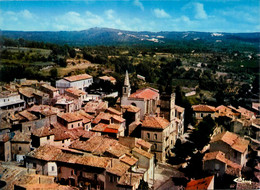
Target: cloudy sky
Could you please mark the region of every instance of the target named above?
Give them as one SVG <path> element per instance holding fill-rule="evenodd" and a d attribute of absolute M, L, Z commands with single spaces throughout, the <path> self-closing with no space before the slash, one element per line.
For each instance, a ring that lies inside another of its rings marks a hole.
<path fill-rule="evenodd" d="M 21 1 L 4 1 L 0 0 L 0 30 L 7 30 L 38 31 L 56 31 L 65 30 L 69 31 L 78 30 L 83 30 L 94 27 L 106 27 L 126 30 L 145 31 L 198 31 L 221 32 L 260 32 L 260 0 L 202 0 L 198 1 L 178 0 L 88 0 L 46 1 L 27 0 Z"/>

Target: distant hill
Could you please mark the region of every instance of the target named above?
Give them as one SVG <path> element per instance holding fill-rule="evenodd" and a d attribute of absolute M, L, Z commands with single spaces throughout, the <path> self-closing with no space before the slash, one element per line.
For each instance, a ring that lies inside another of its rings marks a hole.
<path fill-rule="evenodd" d="M 56 32 L 46 31 L 32 31 L 28 32 L 20 31 L 1 31 L 1 35 L 5 37 L 17 39 L 19 38 L 23 38 L 27 40 L 48 42 L 61 44 L 80 45 L 116 45 L 120 44 L 124 45 L 138 44 L 136 45 L 149 44 L 170 44 L 177 41 L 201 41 L 213 43 L 230 42 L 237 42 L 253 44 L 259 47 L 260 39 L 260 32 L 252 33 L 225 33 L 203 32 L 195 32 L 191 31 L 187 32 L 173 32 L 169 31 L 155 32 L 144 31 L 140 32 L 132 31 L 127 31 L 115 29 L 105 28 L 91 28 L 87 30 L 77 31 L 60 31 Z"/>

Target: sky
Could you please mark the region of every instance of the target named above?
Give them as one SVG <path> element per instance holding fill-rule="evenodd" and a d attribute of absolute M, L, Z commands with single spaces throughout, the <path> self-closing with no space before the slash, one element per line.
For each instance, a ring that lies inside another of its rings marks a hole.
<path fill-rule="evenodd" d="M 21 1 L 17 0 L 11 1 L 6 1 L 0 0 L 0 30 L 7 30 L 30 31 L 75 31 L 84 30 L 95 27 L 102 27 L 136 31 L 151 31 L 155 32 L 164 31 L 192 31 L 215 32 L 260 32 L 260 0 L 167 0 L 87 0 L 47 1 L 27 0 Z"/>

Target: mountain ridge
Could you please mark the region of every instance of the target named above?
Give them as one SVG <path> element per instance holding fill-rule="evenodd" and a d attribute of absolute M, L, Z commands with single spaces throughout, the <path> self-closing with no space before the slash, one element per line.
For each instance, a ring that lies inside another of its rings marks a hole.
<path fill-rule="evenodd" d="M 142 31 L 133 31 L 117 29 L 109 28 L 95 27 L 84 30 L 74 31 L 23 31 L 1 30 L 1 36 L 14 39 L 23 38 L 27 40 L 48 42 L 61 44 L 82 45 L 105 45 L 128 44 L 170 44 L 174 41 L 201 41 L 215 43 L 228 42 L 235 41 L 247 43 L 251 43 L 256 45 L 260 43 L 260 32 L 240 33 L 216 32 L 183 31 L 162 31 L 158 32 Z"/>

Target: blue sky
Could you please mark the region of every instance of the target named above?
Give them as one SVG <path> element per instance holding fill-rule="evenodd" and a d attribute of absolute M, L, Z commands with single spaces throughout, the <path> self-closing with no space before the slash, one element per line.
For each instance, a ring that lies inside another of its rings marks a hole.
<path fill-rule="evenodd" d="M 0 30 L 7 30 L 38 31 L 57 31 L 64 30 L 69 31 L 82 30 L 94 27 L 106 27 L 126 30 L 143 31 L 198 31 L 221 32 L 260 32 L 260 0 L 203 0 L 197 1 L 175 0 L 92 0 L 78 1 L 74 0 L 66 1 L 35 1 L 31 0 L 17 1 L 4 1 L 0 0 Z"/>

